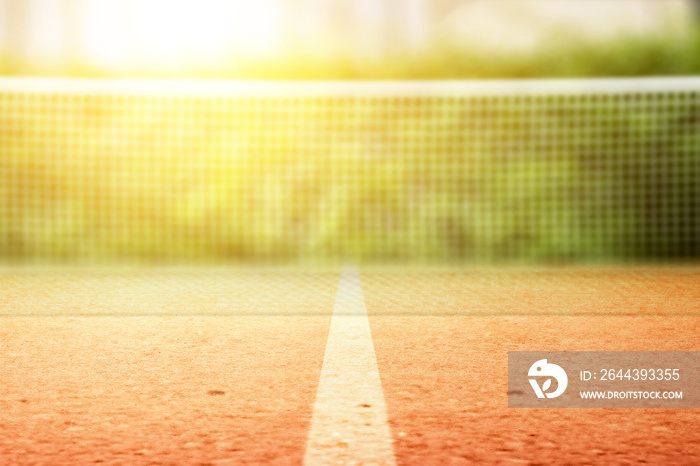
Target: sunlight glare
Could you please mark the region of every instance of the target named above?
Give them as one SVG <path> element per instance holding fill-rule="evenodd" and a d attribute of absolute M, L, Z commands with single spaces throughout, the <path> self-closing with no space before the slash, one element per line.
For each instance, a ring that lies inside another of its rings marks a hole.
<path fill-rule="evenodd" d="M 280 16 L 279 9 L 279 0 L 234 1 L 220 0 L 100 0 L 93 3 L 87 14 L 89 27 L 87 33 L 91 56 L 101 63 L 115 63 L 127 55 L 130 61 L 148 65 L 181 65 L 207 63 L 233 56 L 247 57 L 274 52 L 279 43 Z"/>

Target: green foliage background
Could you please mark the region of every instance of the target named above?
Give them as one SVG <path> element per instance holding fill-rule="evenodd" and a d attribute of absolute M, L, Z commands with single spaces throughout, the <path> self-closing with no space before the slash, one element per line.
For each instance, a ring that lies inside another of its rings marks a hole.
<path fill-rule="evenodd" d="M 472 45 L 467 43 L 438 43 L 426 50 L 380 55 L 374 58 L 340 53 L 333 56 L 319 57 L 300 52 L 270 59 L 255 60 L 233 57 L 211 66 L 189 64 L 173 68 L 102 68 L 83 62 L 60 61 L 52 63 L 23 60 L 8 53 L 0 53 L 0 75 L 13 76 L 133 77 L 190 78 L 320 80 L 486 79 L 637 76 L 700 75 L 700 20 L 695 25 L 681 31 L 662 30 L 645 34 L 621 33 L 618 37 L 596 40 L 578 38 L 573 32 L 556 31 L 532 49 L 494 49 L 485 44 Z"/>
<path fill-rule="evenodd" d="M 0 94 L 2 136 L 0 166 L 0 256 L 20 260 L 116 261 L 288 260 L 303 261 L 363 260 L 368 261 L 568 261 L 699 257 L 700 227 L 700 92 L 672 93 L 511 97 L 223 98 Z"/>
<path fill-rule="evenodd" d="M 482 97 L 264 98 L 214 98 L 41 95 L 0 93 L 0 257 L 1 261 L 95 263 L 136 262 L 329 262 L 347 260 L 374 262 L 458 262 L 463 263 L 697 260 L 700 256 L 700 93 L 666 93 L 512 98 Z M 544 50 L 530 56 L 488 57 L 473 51 L 455 50 L 364 66 L 352 61 L 278 63 L 274 71 L 261 63 L 234 77 L 341 78 L 493 78 L 691 74 L 700 72 L 700 34 L 679 42 L 658 38 L 620 40 L 604 48 L 589 46 Z M 222 70 L 195 76 L 228 77 Z M 97 75 L 101 73 L 83 69 L 77 75 Z M 8 74 L 20 70 L 6 65 Z"/>

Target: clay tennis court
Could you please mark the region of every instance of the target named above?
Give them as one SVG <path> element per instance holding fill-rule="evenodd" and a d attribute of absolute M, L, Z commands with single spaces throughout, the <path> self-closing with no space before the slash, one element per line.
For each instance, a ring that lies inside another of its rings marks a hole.
<path fill-rule="evenodd" d="M 700 454 L 700 413 L 695 409 L 517 409 L 507 407 L 507 352 L 518 350 L 603 350 L 700 351 L 700 271 L 696 268 L 559 268 L 531 269 L 359 268 L 359 277 L 375 356 L 381 387 L 374 400 L 360 403 L 356 410 L 373 413 L 363 425 L 353 425 L 351 412 L 339 434 L 319 419 L 345 416 L 340 400 L 334 413 L 332 393 L 360 394 L 359 386 L 343 386 L 372 375 L 353 366 L 355 374 L 333 373 L 330 385 L 324 383 L 330 352 L 346 348 L 337 342 L 340 328 L 333 324 L 344 276 L 340 269 L 231 268 L 155 269 L 4 269 L 0 275 L 0 461 L 5 464 L 318 464 L 326 460 L 346 464 L 697 464 Z M 339 365 L 353 360 L 353 354 L 338 354 Z M 329 401 L 318 403 L 324 389 Z M 327 434 L 333 441 L 314 440 Z M 366 437 L 365 449 L 355 443 Z"/>

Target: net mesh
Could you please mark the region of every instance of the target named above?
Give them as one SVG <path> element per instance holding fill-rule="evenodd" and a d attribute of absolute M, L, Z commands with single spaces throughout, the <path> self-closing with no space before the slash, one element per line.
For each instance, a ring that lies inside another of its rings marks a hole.
<path fill-rule="evenodd" d="M 668 80 L 621 80 L 589 86 L 553 82 L 409 84 L 254 84 L 190 83 L 185 86 L 154 82 L 138 87 L 116 83 L 52 82 L 0 84 L 0 258 L 4 261 L 227 261 L 270 260 L 461 261 L 465 262 L 696 259 L 700 258 L 700 80 Z"/>

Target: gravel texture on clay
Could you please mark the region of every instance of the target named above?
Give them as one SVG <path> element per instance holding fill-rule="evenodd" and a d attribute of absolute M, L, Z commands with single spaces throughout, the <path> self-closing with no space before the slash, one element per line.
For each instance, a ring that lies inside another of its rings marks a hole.
<path fill-rule="evenodd" d="M 522 273 L 510 271 L 421 273 L 365 273 L 363 277 L 366 305 L 368 310 L 398 463 L 407 465 L 478 464 L 572 464 L 669 464 L 692 465 L 700 463 L 700 409 L 513 409 L 507 407 L 507 352 L 520 350 L 583 351 L 587 350 L 700 351 L 700 274 L 692 271 L 587 271 L 577 280 L 578 272 L 566 271 L 560 275 L 550 271 Z"/>
<path fill-rule="evenodd" d="M 339 275 L 337 271 L 203 268 L 199 269 L 69 270 L 1 270 L 0 280 L 0 464 L 80 465 L 85 464 L 302 464 Z M 531 410 L 507 408 L 507 352 L 515 350 L 700 350 L 700 272 L 696 269 L 512 269 L 468 270 L 450 269 L 361 269 L 361 278 L 398 464 L 698 464 L 700 457 L 700 412 L 696 409 L 605 409 Z"/>
<path fill-rule="evenodd" d="M 160 464 L 301 464 L 332 311 L 337 274 L 303 275 L 268 273 L 252 276 L 201 272 L 193 285 L 188 274 L 158 272 L 153 275 L 108 274 L 84 275 L 74 271 L 69 273 L 2 275 L 0 338 L 0 465 L 44 464 L 49 465 L 114 464 L 133 465 Z M 196 316 L 197 310 L 217 305 L 218 315 Z M 104 316 L 92 315 L 90 300 L 105 308 Z"/>

